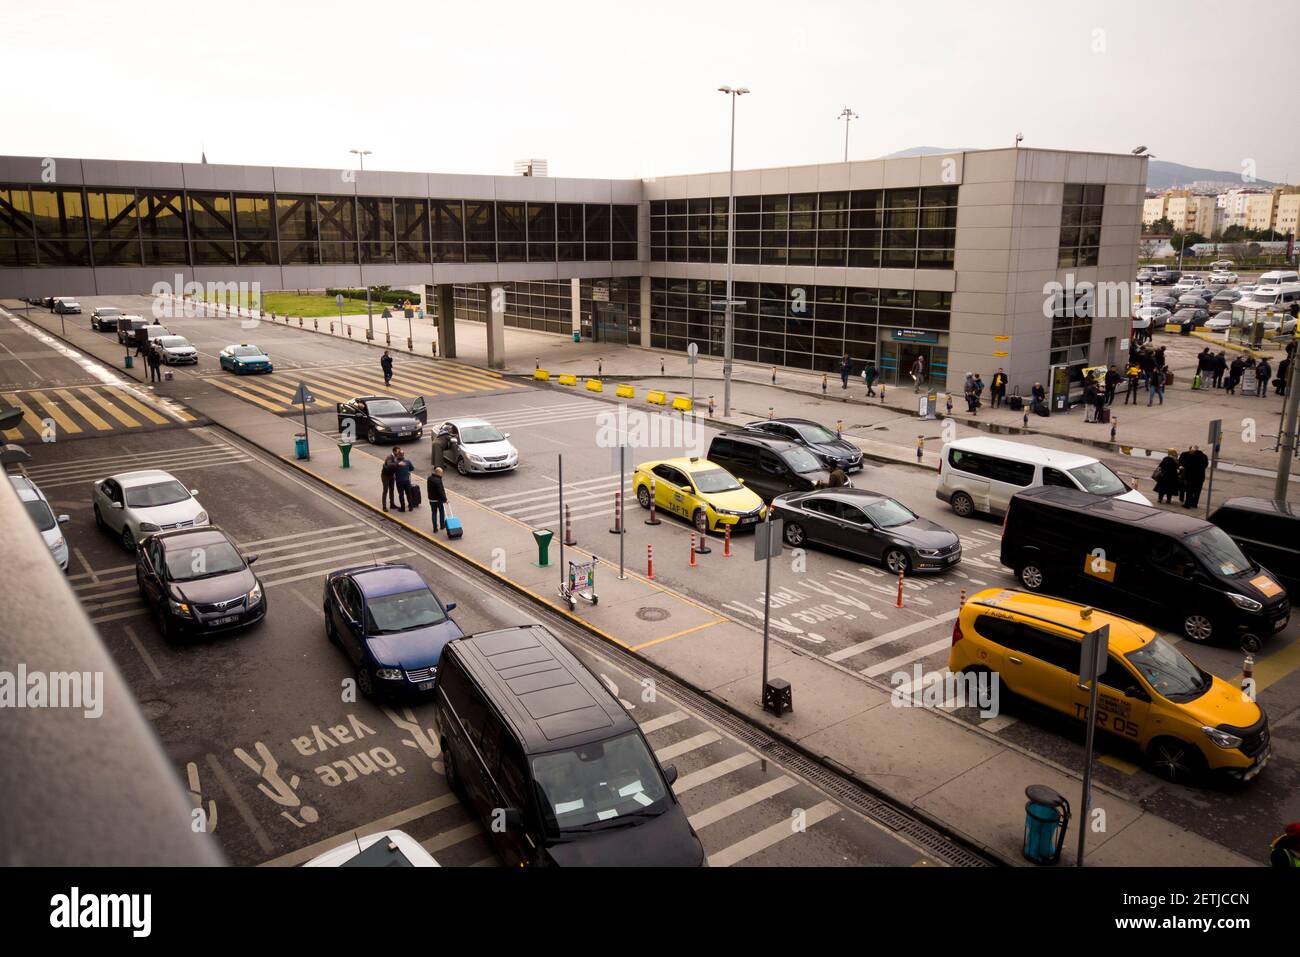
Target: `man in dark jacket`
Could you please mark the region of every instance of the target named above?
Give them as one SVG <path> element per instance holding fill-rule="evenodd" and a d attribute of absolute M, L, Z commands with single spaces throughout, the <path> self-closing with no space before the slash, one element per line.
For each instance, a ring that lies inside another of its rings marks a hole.
<path fill-rule="evenodd" d="M 1105 375 L 1104 383 L 1105 387 L 1105 404 L 1110 405 L 1113 403 L 1117 386 L 1122 377 L 1114 365 L 1111 365 Z"/>
<path fill-rule="evenodd" d="M 1157 494 L 1159 503 L 1172 503 L 1172 498 L 1179 490 L 1178 465 L 1175 449 L 1168 449 L 1166 454 L 1159 463 L 1153 474 L 1155 482 L 1155 490 Z"/>
<path fill-rule="evenodd" d="M 381 366 L 384 378 L 385 386 L 388 386 L 393 376 L 393 360 L 387 349 L 385 350 L 381 358 Z"/>
<path fill-rule="evenodd" d="M 149 377 L 151 382 L 157 382 L 161 381 L 160 369 L 162 364 L 160 352 L 156 349 L 149 349 L 145 357 L 145 361 L 149 371 Z"/>
<path fill-rule="evenodd" d="M 408 491 L 411 487 L 411 476 L 414 471 L 414 463 L 405 457 L 403 450 L 395 448 L 393 453 L 395 460 L 394 480 L 396 488 L 398 507 L 398 511 L 406 512 L 408 503 Z"/>
<path fill-rule="evenodd" d="M 1190 509 L 1198 507 L 1199 499 L 1209 465 L 1209 459 L 1205 452 L 1199 449 L 1199 446 L 1194 445 L 1178 459 L 1182 470 L 1183 488 L 1183 506 Z"/>
<path fill-rule="evenodd" d="M 849 378 L 852 370 L 852 363 L 848 356 L 844 355 L 842 358 L 840 368 L 840 375 L 842 382 L 842 389 L 847 390 Z"/>
<path fill-rule="evenodd" d="M 1256 384 L 1256 397 L 1266 397 L 1272 374 L 1272 370 L 1267 358 L 1262 358 L 1256 368 L 1257 383 Z"/>
<path fill-rule="evenodd" d="M 1225 353 L 1221 350 L 1213 357 L 1211 369 L 1212 377 L 1212 384 L 1214 388 L 1221 388 L 1223 384 L 1223 377 L 1228 367 Z"/>
<path fill-rule="evenodd" d="M 1044 405 L 1046 393 L 1044 388 L 1040 382 L 1035 382 L 1031 390 L 1031 408 L 1036 412 Z"/>
<path fill-rule="evenodd" d="M 393 505 L 396 495 L 395 480 L 397 460 L 395 456 L 397 452 L 396 448 L 384 458 L 381 468 L 382 494 L 381 506 L 385 512 Z"/>
<path fill-rule="evenodd" d="M 1232 362 L 1228 368 L 1225 387 L 1228 394 L 1236 394 L 1235 390 L 1238 382 L 1241 378 L 1245 367 L 1245 363 L 1239 354 Z"/>
<path fill-rule="evenodd" d="M 447 501 L 447 497 L 443 481 L 444 468 L 437 467 L 426 481 L 426 491 L 432 514 L 434 531 L 440 531 L 445 524 L 445 505 Z"/>
<path fill-rule="evenodd" d="M 1291 358 L 1283 358 L 1279 364 L 1277 372 L 1277 376 L 1274 386 L 1275 394 L 1280 395 L 1285 395 L 1287 387 L 1291 364 Z"/>
<path fill-rule="evenodd" d="M 999 367 L 997 371 L 994 375 L 990 383 L 991 404 L 993 408 L 998 408 L 1002 403 L 1005 396 L 1006 388 L 1008 380 L 1003 368 Z"/>

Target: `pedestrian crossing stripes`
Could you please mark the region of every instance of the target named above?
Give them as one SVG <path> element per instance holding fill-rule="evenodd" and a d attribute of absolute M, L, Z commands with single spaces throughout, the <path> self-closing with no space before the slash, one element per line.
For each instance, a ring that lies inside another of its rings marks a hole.
<path fill-rule="evenodd" d="M 153 429 L 178 423 L 187 424 L 198 421 L 194 415 L 173 402 L 164 405 L 156 398 L 128 386 L 90 385 L 0 392 L 0 407 L 9 406 L 22 410 L 22 420 L 17 426 L 1 433 L 6 441 L 57 441 L 119 431 Z"/>
<path fill-rule="evenodd" d="M 400 561 L 415 556 L 411 549 L 366 525 L 353 523 L 291 534 L 236 543 L 241 552 L 258 554 L 257 574 L 267 589 L 296 582 L 324 577 L 332 570 L 365 561 L 374 562 Z M 139 596 L 133 563 L 70 576 L 72 588 L 93 622 L 97 624 L 127 619 L 146 614 L 147 610 Z"/>
<path fill-rule="evenodd" d="M 161 469 L 180 472 L 219 467 L 226 467 L 251 460 L 249 456 L 238 448 L 230 445 L 201 443 L 184 446 L 180 448 L 141 452 L 122 450 L 111 456 L 80 457 L 74 460 L 37 464 L 22 463 L 17 470 L 30 478 L 49 494 L 49 490 L 90 484 L 109 475 L 122 472 L 149 469 Z"/>
<path fill-rule="evenodd" d="M 554 483 L 545 486 L 478 499 L 480 503 L 520 521 L 528 523 L 543 523 L 559 520 L 558 486 Z M 564 488 L 564 500 L 573 521 L 602 514 L 612 520 L 614 509 L 614 492 L 618 490 L 620 477 L 616 474 L 574 482 L 566 482 Z M 625 502 L 625 513 L 629 505 Z"/>
<path fill-rule="evenodd" d="M 418 397 L 433 398 L 506 392 L 527 389 L 526 385 L 508 380 L 498 373 L 452 363 L 420 360 L 402 362 L 396 366 L 394 378 L 386 385 L 380 368 L 354 364 L 294 369 L 291 374 L 241 375 L 214 372 L 201 377 L 224 391 L 277 414 L 301 412 L 292 402 L 299 382 L 305 382 L 312 393 L 329 403 L 345 402 L 362 395 L 382 395 L 410 401 Z"/>

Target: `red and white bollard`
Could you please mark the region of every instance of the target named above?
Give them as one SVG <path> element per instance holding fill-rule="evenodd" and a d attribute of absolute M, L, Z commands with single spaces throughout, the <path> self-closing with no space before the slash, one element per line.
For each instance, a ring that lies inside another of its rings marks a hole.
<path fill-rule="evenodd" d="M 724 549 L 723 556 L 728 558 L 731 557 L 731 525 L 729 524 L 724 527 Z"/>
<path fill-rule="evenodd" d="M 623 534 L 624 530 L 622 524 L 622 511 L 621 490 L 615 491 L 614 502 L 614 525 L 609 531 L 613 534 Z"/>
<path fill-rule="evenodd" d="M 689 567 L 697 567 L 696 554 L 696 533 L 692 532 L 690 536 L 690 554 Z"/>
<path fill-rule="evenodd" d="M 903 594 L 904 578 L 904 572 L 900 569 L 898 576 L 898 582 L 896 604 L 896 608 L 903 608 L 904 606 Z"/>
<path fill-rule="evenodd" d="M 1242 670 L 1242 677 L 1241 688 L 1243 696 L 1246 700 L 1255 701 L 1254 695 L 1255 687 L 1253 676 L 1254 659 L 1252 655 L 1247 654 L 1244 659 Z"/>
<path fill-rule="evenodd" d="M 654 580 L 653 567 L 653 553 L 651 544 L 647 544 L 647 571 L 646 576 L 648 580 Z"/>
<path fill-rule="evenodd" d="M 571 518 L 571 511 L 570 507 L 567 503 L 565 506 L 565 537 L 563 542 L 565 546 L 575 546 L 577 543 L 573 536 Z"/>
<path fill-rule="evenodd" d="M 650 525 L 659 525 L 661 521 L 657 519 L 656 510 L 656 483 L 654 477 L 650 477 L 649 498 L 650 503 L 649 512 L 649 518 L 645 520 L 645 524 Z"/>
<path fill-rule="evenodd" d="M 963 607 L 966 602 L 966 591 L 963 587 L 960 592 L 959 604 L 959 608 Z"/>

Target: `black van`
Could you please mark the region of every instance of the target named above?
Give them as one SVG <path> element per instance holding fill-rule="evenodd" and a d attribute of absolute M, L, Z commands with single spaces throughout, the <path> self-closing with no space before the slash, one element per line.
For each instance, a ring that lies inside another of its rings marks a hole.
<path fill-rule="evenodd" d="M 1233 636 L 1247 653 L 1259 651 L 1265 639 L 1287 626 L 1290 604 L 1285 590 L 1265 568 L 1248 558 L 1224 531 L 1205 520 L 1062 487 L 1045 486 L 1019 492 L 1011 498 L 1001 541 L 1001 563 L 1011 568 L 1025 589 L 1085 600 L 1141 622 L 1177 624 L 1190 640 L 1202 642 Z"/>
<path fill-rule="evenodd" d="M 704 850 L 671 788 L 677 776 L 675 767 L 661 768 L 638 726 L 605 687 L 542 626 L 530 625 L 485 632 L 451 641 L 444 648 L 436 677 L 434 713 L 448 784 L 470 804 L 508 865 L 623 866 L 699 866 L 705 864 Z"/>
<path fill-rule="evenodd" d="M 794 441 L 753 431 L 735 431 L 714 436 L 706 458 L 744 481 L 745 485 L 769 503 L 777 496 L 785 493 L 808 491 L 829 484 L 830 473 L 818 457 Z"/>
<path fill-rule="evenodd" d="M 1209 521 L 1225 531 L 1249 557 L 1268 568 L 1288 591 L 1300 591 L 1300 508 L 1286 501 L 1251 497 L 1239 497 L 1227 500 L 1209 516 Z"/>

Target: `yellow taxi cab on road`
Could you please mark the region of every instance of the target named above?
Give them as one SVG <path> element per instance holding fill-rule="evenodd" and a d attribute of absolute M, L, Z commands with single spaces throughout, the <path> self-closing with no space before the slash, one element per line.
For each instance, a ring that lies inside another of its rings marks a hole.
<path fill-rule="evenodd" d="M 647 462 L 636 465 L 633 484 L 638 503 L 645 509 L 650 509 L 652 477 L 656 508 L 686 518 L 699 532 L 720 531 L 726 524 L 736 529 L 751 527 L 762 521 L 767 511 L 761 497 L 724 469 L 702 457 L 683 458 Z"/>
<path fill-rule="evenodd" d="M 962 608 L 954 627 L 948 667 L 953 673 L 995 671 L 1006 691 L 1081 721 L 1087 714 L 1089 692 L 1078 685 L 1082 635 L 1109 624 L 1108 665 L 1100 677 L 1097 728 L 1132 743 L 1144 753 L 1154 771 L 1169 780 L 1184 784 L 1211 770 L 1245 782 L 1262 770 L 1270 755 L 1270 737 L 1266 714 L 1241 690 L 1201 669 L 1163 637 L 1145 625 L 1099 610 L 1038 594 L 995 588 L 976 592 Z"/>

